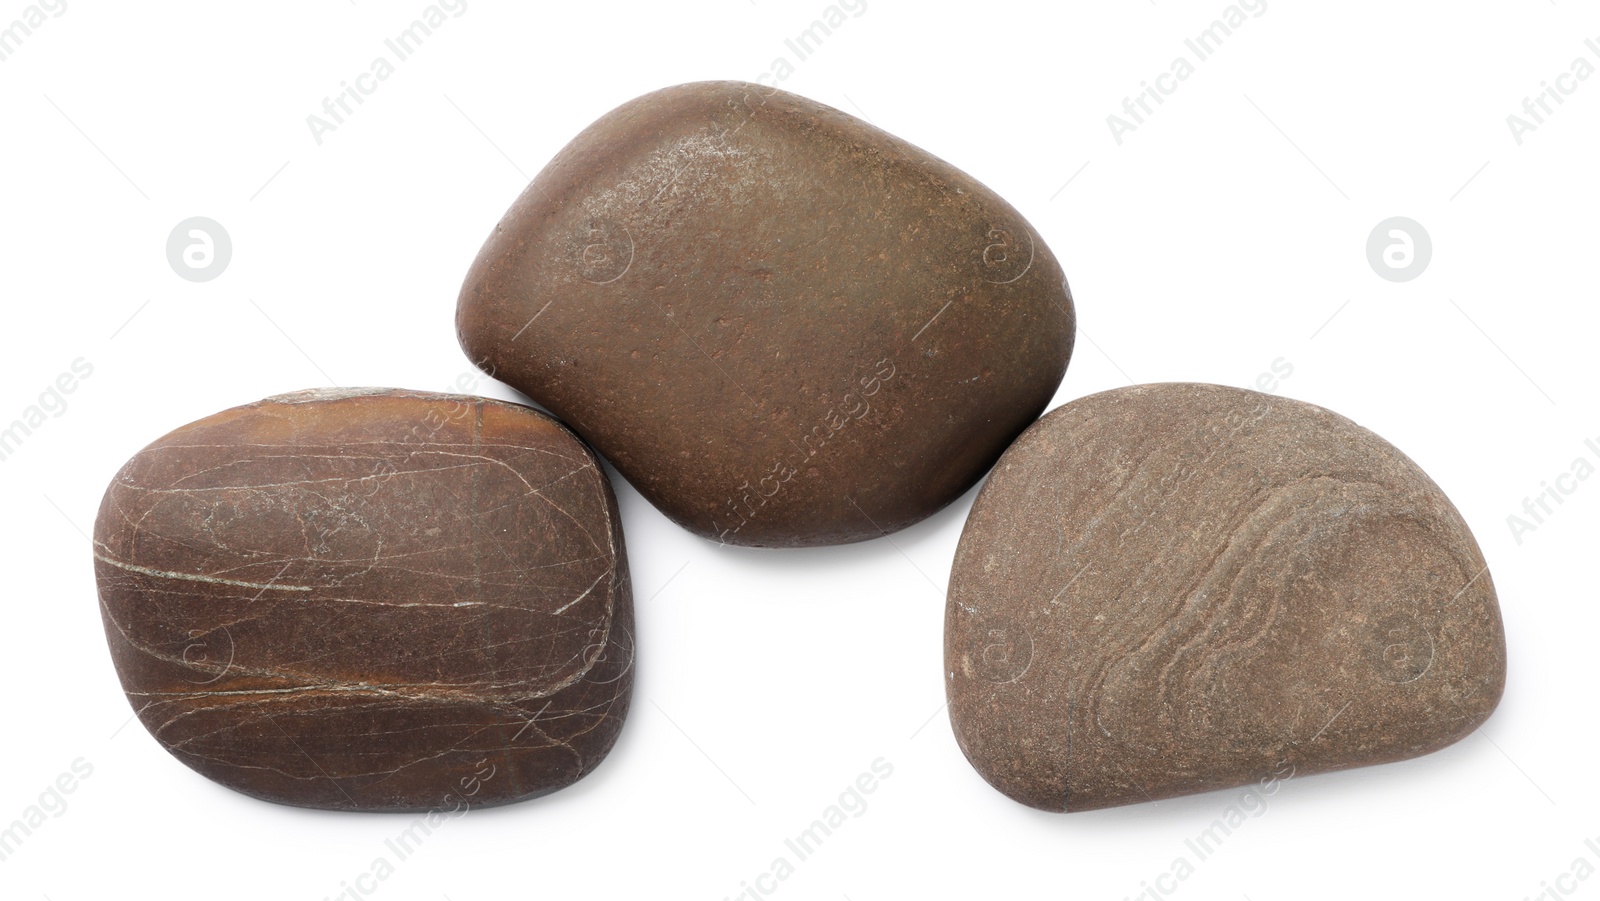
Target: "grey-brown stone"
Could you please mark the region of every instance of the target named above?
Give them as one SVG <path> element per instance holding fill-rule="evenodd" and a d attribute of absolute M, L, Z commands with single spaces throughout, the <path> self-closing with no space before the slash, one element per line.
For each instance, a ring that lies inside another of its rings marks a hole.
<path fill-rule="evenodd" d="M 732 545 L 795 546 L 850 542 L 897 530 L 932 514 L 968 490 L 1053 397 L 1071 353 L 1074 325 L 1071 297 L 1058 261 L 1018 211 L 971 177 L 917 147 L 837 110 L 786 92 L 740 82 L 707 82 L 665 89 L 623 104 L 581 133 L 537 176 L 491 234 L 464 281 L 458 309 L 459 338 L 471 358 L 569 423 L 666 515 L 699 535 Z"/>
<path fill-rule="evenodd" d="M 634 655 L 632 600 L 613 491 L 592 453 L 556 420 L 523 406 L 476 398 L 388 390 L 306 391 L 228 410 L 176 430 L 141 451 L 116 475 L 105 495 L 95 530 L 95 565 L 107 638 L 125 692 L 145 727 L 175 757 L 211 779 L 258 798 L 300 806 L 353 810 L 457 810 L 533 797 L 563 787 L 592 771 L 613 745 L 629 705 Z"/>
<path fill-rule="evenodd" d="M 1496 597 L 1483 556 L 1458 512 L 1435 484 L 1404 454 L 1364 428 L 1321 407 L 1244 390 L 1197 384 L 1157 384 L 1114 390 L 1077 400 L 1046 415 L 1007 450 L 977 498 L 960 542 L 950 582 L 945 651 L 951 720 L 960 746 L 983 778 L 1017 801 L 1046 810 L 1084 810 L 1418 756 L 1452 743 L 1485 721 L 1502 695 L 1506 649 Z"/>

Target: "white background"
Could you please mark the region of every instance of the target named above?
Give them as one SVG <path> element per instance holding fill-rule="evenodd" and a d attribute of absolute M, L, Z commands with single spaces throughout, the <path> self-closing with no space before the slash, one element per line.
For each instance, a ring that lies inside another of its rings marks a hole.
<path fill-rule="evenodd" d="M 868 0 L 780 85 L 846 110 L 954 162 L 1018 206 L 1061 259 L 1076 293 L 1082 331 L 1057 403 L 1134 381 L 1195 380 L 1248 387 L 1280 357 L 1294 368 L 1277 392 L 1330 407 L 1385 436 L 1425 468 L 1461 508 L 1489 558 L 1507 626 L 1510 673 L 1504 703 L 1483 729 L 1443 752 L 1401 764 L 1292 780 L 1175 890 L 1182 898 L 1535 897 L 1549 885 L 1600 899 L 1600 880 L 1567 877 L 1600 825 L 1594 768 L 1597 478 L 1585 481 L 1519 543 L 1506 521 L 1597 444 L 1595 248 L 1600 240 L 1600 75 L 1586 81 L 1518 145 L 1505 118 L 1600 41 L 1600 13 L 1578 2 L 1293 4 L 1271 0 L 1119 145 L 1105 118 L 1182 54 L 1224 2 L 920 3 Z M 79 357 L 94 373 L 0 468 L 5 595 L 0 674 L 7 691 L 0 751 L 0 827 L 81 757 L 93 773 L 0 867 L 5 898 L 98 899 L 144 885 L 174 896 L 322 900 L 367 870 L 405 818 L 304 811 L 252 801 L 191 773 L 132 722 L 103 641 L 87 538 L 102 490 L 124 459 L 176 425 L 274 393 L 332 384 L 445 390 L 468 368 L 452 329 L 458 285 L 485 236 L 530 177 L 582 127 L 629 97 L 678 82 L 764 75 L 826 2 L 509 4 L 470 0 L 319 146 L 305 122 L 425 7 L 424 2 L 142 3 L 70 1 L 0 63 L 0 280 L 5 300 L 0 425 L 10 422 Z M 878 757 L 894 767 L 871 801 L 775 892 L 782 898 L 1137 897 L 1238 794 L 1237 790 L 1079 815 L 1040 814 L 997 794 L 963 760 L 941 707 L 943 589 L 970 497 L 893 539 L 805 552 L 717 548 L 675 527 L 618 481 L 640 615 L 636 703 L 616 749 L 593 775 L 559 794 L 451 821 L 375 890 L 379 898 L 734 897 Z M 178 279 L 164 255 L 168 232 L 191 215 L 221 221 L 235 245 L 229 269 L 204 285 Z M 1406 284 L 1379 279 L 1365 257 L 1368 232 L 1391 215 L 1422 222 L 1435 246 L 1428 270 Z M 27 4 L 2 0 L 0 29 Z"/>

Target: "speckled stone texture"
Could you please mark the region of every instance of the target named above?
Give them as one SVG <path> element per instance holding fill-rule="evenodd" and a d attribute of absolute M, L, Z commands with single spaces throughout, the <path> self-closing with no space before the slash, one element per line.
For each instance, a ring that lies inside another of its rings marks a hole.
<path fill-rule="evenodd" d="M 231 409 L 178 429 L 138 453 L 116 476 L 105 494 L 95 531 L 95 565 L 107 638 L 125 692 L 145 727 L 172 755 L 213 780 L 255 797 L 298 806 L 350 810 L 447 810 L 509 802 L 561 789 L 591 771 L 612 747 L 629 706 L 634 656 L 632 600 L 613 491 L 592 453 L 558 422 L 527 407 L 477 398 L 375 389 L 303 392 Z"/>
<path fill-rule="evenodd" d="M 1004 455 L 976 500 L 960 542 L 950 582 L 945 651 L 950 717 L 960 746 L 980 774 L 1002 792 L 1027 805 L 1054 811 L 1086 810 L 1423 755 L 1460 739 L 1488 718 L 1502 694 L 1506 650 L 1497 601 L 1483 556 L 1463 520 L 1438 487 L 1407 457 L 1371 432 L 1321 407 L 1243 390 L 1200 384 L 1157 384 L 1114 390 L 1077 400 L 1044 416 Z"/>
<path fill-rule="evenodd" d="M 917 147 L 828 106 L 752 83 L 712 82 L 671 87 L 626 103 L 583 131 L 539 174 L 494 230 L 472 266 L 460 294 L 457 329 L 468 356 L 569 423 L 666 515 L 690 530 L 721 543 L 760 546 L 810 546 L 857 541 L 901 529 L 939 510 L 970 488 L 1049 402 L 1066 368 L 1075 333 L 1072 300 L 1058 261 L 1019 212 L 974 179 Z"/>

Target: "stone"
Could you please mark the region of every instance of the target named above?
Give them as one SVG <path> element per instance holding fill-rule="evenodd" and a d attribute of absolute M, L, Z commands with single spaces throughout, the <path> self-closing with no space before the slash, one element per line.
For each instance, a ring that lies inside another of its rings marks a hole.
<path fill-rule="evenodd" d="M 95 524 L 94 553 L 102 616 L 116 669 L 139 719 L 164 748 L 200 774 L 253 797 L 302 807 L 371 811 L 457 811 L 533 797 L 567 786 L 594 769 L 615 742 L 630 701 L 634 656 L 632 599 L 623 541 L 611 487 L 592 452 L 553 418 L 520 405 L 478 398 L 378 389 L 308 391 L 234 408 L 177 429 L 139 452 L 114 476 Z"/>
<path fill-rule="evenodd" d="M 458 335 L 470 359 L 566 421 L 663 513 L 692 532 L 723 544 L 781 547 L 836 544 L 878 537 L 928 517 L 972 487 L 1016 436 L 1044 410 L 1062 379 L 1074 338 L 1074 305 L 1059 263 L 1020 213 L 976 180 L 915 146 L 835 109 L 782 91 L 739 82 L 707 82 L 668 88 L 625 103 L 583 131 L 536 177 L 490 235 L 465 279 L 458 304 Z"/>
<path fill-rule="evenodd" d="M 1483 722 L 1499 702 L 1505 679 L 1505 642 L 1496 596 L 1483 556 L 1458 511 L 1415 462 L 1371 432 L 1321 407 L 1246 390 L 1198 384 L 1156 384 L 1114 390 L 1079 399 L 1046 414 L 1005 453 L 976 499 L 958 546 L 947 604 L 945 656 L 950 718 L 960 747 L 984 779 L 1018 802 L 1051 811 L 1080 811 L 1255 783 L 1272 790 L 1294 776 L 1416 757 L 1455 742 Z"/>

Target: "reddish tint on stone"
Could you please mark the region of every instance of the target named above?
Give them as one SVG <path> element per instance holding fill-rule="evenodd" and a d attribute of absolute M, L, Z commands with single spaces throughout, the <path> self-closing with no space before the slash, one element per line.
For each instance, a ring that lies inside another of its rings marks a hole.
<path fill-rule="evenodd" d="M 458 308 L 459 338 L 471 358 L 569 423 L 669 518 L 721 543 L 766 546 L 824 545 L 867 539 L 908 526 L 941 509 L 971 487 L 1048 403 L 1063 377 L 1075 336 L 1072 301 L 1060 265 L 1020 213 L 972 177 L 893 135 L 830 107 L 781 91 L 740 82 L 708 82 L 665 89 L 628 102 L 584 130 L 537 176 L 490 235 L 465 280 Z"/>
<path fill-rule="evenodd" d="M 1093 809 L 1418 756 L 1457 741 L 1487 719 L 1501 696 L 1505 675 L 1505 643 L 1496 596 L 1483 556 L 1462 518 L 1438 487 L 1406 456 L 1371 432 L 1321 407 L 1244 390 L 1197 384 L 1158 384 L 1114 390 L 1074 401 L 1045 415 L 1003 456 L 975 501 L 958 548 L 947 605 L 945 658 L 951 720 L 960 746 L 982 777 L 1015 800 L 1050 811 Z"/>
<path fill-rule="evenodd" d="M 152 735 L 179 760 L 224 785 L 266 800 L 308 807 L 354 810 L 448 810 L 510 802 L 560 789 L 591 771 L 614 744 L 629 704 L 634 654 L 631 593 L 614 495 L 593 454 L 558 422 L 527 407 L 477 398 L 385 390 L 307 391 L 228 410 L 176 430 L 138 453 L 115 477 L 105 496 L 95 529 L 96 574 L 110 650 L 129 700 Z"/>

